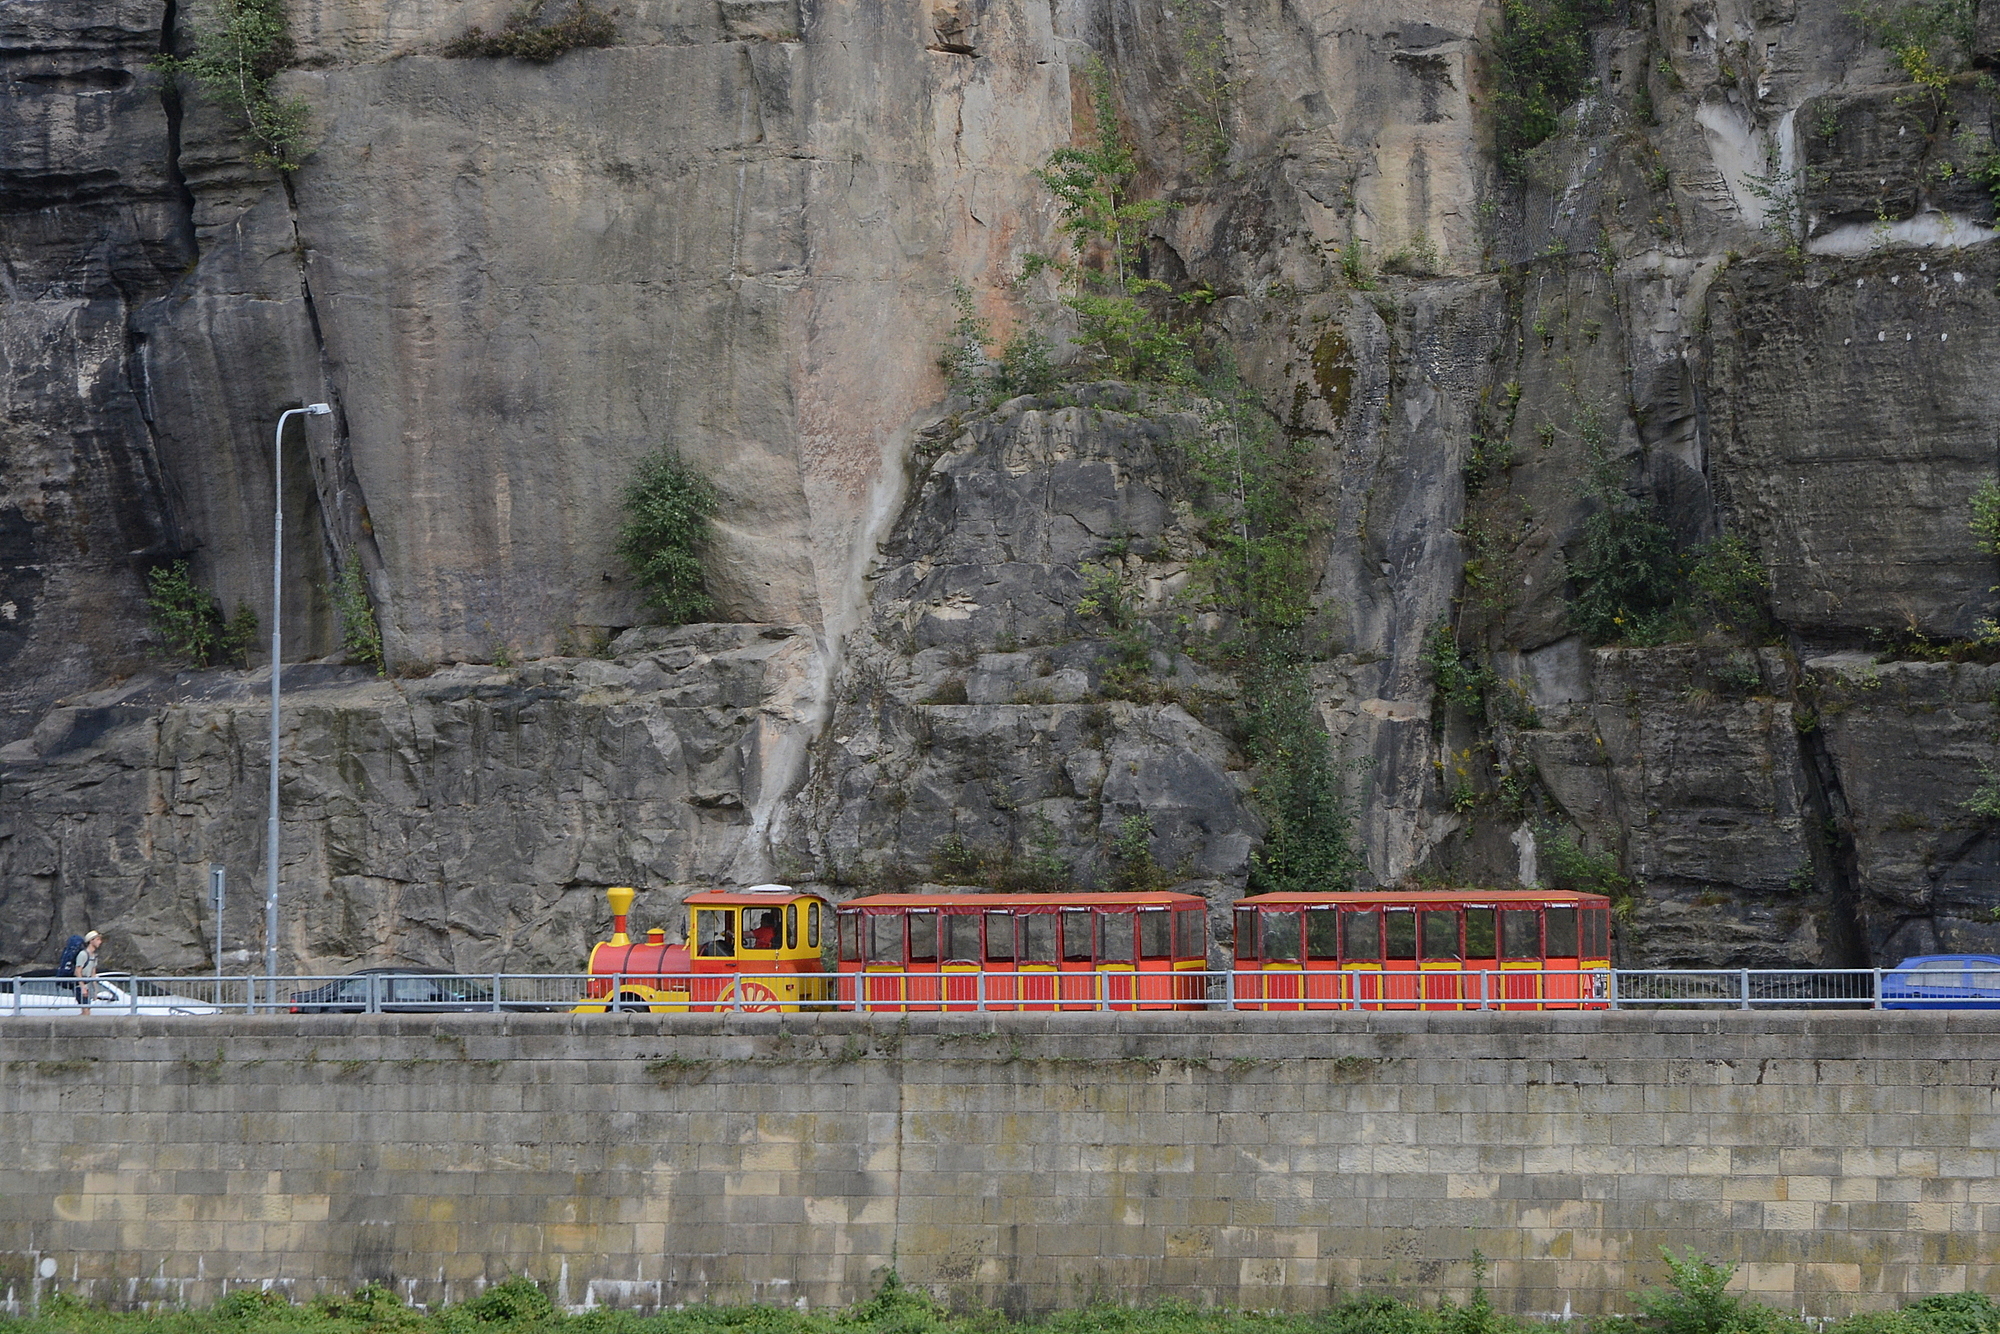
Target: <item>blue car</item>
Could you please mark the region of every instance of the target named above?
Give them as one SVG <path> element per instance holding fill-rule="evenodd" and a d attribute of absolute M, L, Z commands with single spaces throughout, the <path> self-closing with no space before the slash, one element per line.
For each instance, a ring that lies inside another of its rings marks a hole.
<path fill-rule="evenodd" d="M 1907 957 L 1882 977 L 1882 1004 L 1884 1009 L 2000 1009 L 2000 956 L 1980 955 L 1939 955 Z"/>

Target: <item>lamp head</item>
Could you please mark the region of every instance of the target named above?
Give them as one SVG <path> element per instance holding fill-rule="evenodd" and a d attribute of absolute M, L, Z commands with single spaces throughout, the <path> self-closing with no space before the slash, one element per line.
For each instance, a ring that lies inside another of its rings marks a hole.
<path fill-rule="evenodd" d="M 304 411 L 309 415 L 329 415 L 333 411 L 328 403 L 314 403 L 305 406 Z"/>

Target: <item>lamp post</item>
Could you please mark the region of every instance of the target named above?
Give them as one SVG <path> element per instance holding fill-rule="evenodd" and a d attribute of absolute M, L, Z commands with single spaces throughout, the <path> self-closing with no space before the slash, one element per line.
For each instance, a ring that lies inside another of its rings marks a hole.
<path fill-rule="evenodd" d="M 327 403 L 316 403 L 282 412 L 277 424 L 274 447 L 274 523 L 270 666 L 271 682 L 265 929 L 265 976 L 273 980 L 277 973 L 279 859 L 280 847 L 279 799 L 282 555 L 282 440 L 286 422 L 294 415 L 328 415 L 333 411 Z M 269 982 L 271 1004 L 276 1006 L 276 983 Z"/>

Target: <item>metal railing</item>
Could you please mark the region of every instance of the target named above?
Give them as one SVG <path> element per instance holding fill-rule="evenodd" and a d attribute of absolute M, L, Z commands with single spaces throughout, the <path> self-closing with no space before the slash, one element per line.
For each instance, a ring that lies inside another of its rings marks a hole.
<path fill-rule="evenodd" d="M 141 977 L 102 975 L 89 985 L 67 977 L 0 978 L 0 1016 L 76 1012 L 85 1008 L 84 986 L 92 987 L 86 1004 L 92 1014 L 341 1013 L 546 1012 L 570 1010 L 580 1002 L 593 979 L 583 974 L 371 974 L 345 975 Z"/>
<path fill-rule="evenodd" d="M 2000 974 L 1962 969 L 1703 970 L 1519 969 L 1482 970 L 1264 969 L 1162 971 L 965 968 L 923 972 L 887 969 L 842 973 L 615 975 L 495 973 L 157 977 L 100 976 L 88 1003 L 91 1014 L 664 1012 L 755 1013 L 785 1009 L 896 1013 L 915 1011 L 1013 1012 L 1094 1012 L 1148 1010 L 1231 1010 L 1269 1012 L 1336 1010 L 1531 1010 L 1554 1009 L 1675 1010 L 2000 1006 Z M 65 978 L 0 978 L 0 1017 L 81 1012 L 78 981 Z"/>

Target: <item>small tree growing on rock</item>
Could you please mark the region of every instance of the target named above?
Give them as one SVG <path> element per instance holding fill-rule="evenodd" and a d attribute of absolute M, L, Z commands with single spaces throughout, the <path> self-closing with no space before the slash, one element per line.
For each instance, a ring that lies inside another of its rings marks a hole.
<path fill-rule="evenodd" d="M 194 581 L 188 561 L 183 560 L 153 569 L 147 575 L 145 605 L 150 629 L 161 639 L 163 656 L 199 667 L 242 661 L 258 632 L 258 618 L 253 608 L 240 603 L 234 616 L 225 620 L 220 604 L 214 595 Z"/>
<path fill-rule="evenodd" d="M 253 144 L 254 164 L 288 173 L 298 170 L 304 153 L 308 124 L 308 107 L 302 99 L 277 97 L 270 86 L 275 76 L 294 61 L 294 49 L 283 0 L 221 0 L 211 9 L 209 21 L 194 24 L 192 50 L 185 56 L 162 55 L 154 60 L 154 67 L 168 74 L 188 78 L 227 113 L 240 121 L 240 130 Z"/>
<path fill-rule="evenodd" d="M 671 446 L 663 446 L 643 459 L 622 500 L 625 518 L 618 534 L 616 548 L 645 594 L 648 605 L 656 608 L 668 625 L 699 621 L 711 613 L 713 603 L 706 589 L 701 556 L 719 500 L 714 484 L 684 461 Z"/>
<path fill-rule="evenodd" d="M 1167 284 L 1138 276 L 1138 263 L 1148 224 L 1174 207 L 1164 200 L 1134 198 L 1133 186 L 1140 164 L 1117 121 L 1116 99 L 1111 77 L 1101 60 L 1093 57 L 1086 70 L 1091 87 L 1096 134 L 1089 144 L 1058 148 L 1034 174 L 1057 198 L 1063 227 L 1077 253 L 1072 262 L 1060 267 L 1076 284 L 1076 292 L 1064 302 L 1078 317 L 1077 343 L 1093 352 L 1113 375 L 1126 379 L 1187 383 L 1193 380 L 1192 349 L 1183 332 L 1145 306 L 1139 298 L 1168 295 Z M 1175 298 L 1187 304 L 1207 298 L 1208 292 L 1195 292 Z M 1104 270 L 1089 268 L 1089 260 L 1101 253 Z"/>

